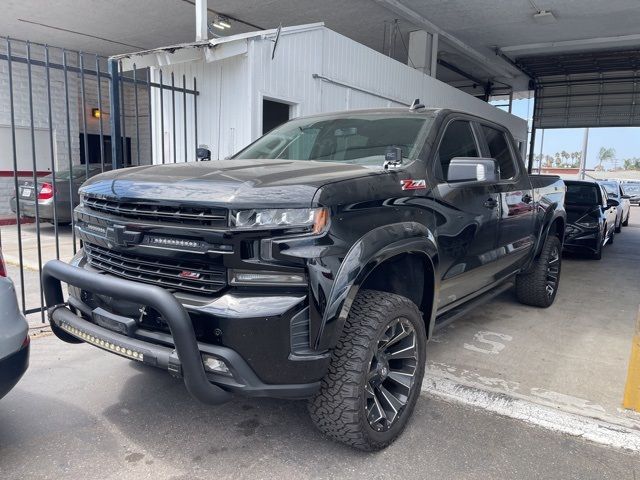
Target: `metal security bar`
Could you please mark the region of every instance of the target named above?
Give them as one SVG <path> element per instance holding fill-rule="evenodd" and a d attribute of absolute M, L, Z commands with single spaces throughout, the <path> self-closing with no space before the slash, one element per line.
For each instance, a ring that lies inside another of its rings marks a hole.
<path fill-rule="evenodd" d="M 83 247 L 75 234 L 73 211 L 79 201 L 78 190 L 86 179 L 109 170 L 156 163 L 195 161 L 197 142 L 197 97 L 196 80 L 187 79 L 185 75 L 165 74 L 158 68 L 132 68 L 123 72 L 121 61 L 94 54 L 0 36 L 0 150 L 4 155 L 0 156 L 0 242 L 10 275 L 16 285 L 22 311 L 26 315 L 37 316 L 45 323 L 43 292 L 40 280 L 43 264 L 52 259 L 68 261 Z"/>

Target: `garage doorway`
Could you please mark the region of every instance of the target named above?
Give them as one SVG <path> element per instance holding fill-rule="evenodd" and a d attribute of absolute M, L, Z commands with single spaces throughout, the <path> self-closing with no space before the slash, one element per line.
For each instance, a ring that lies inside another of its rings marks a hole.
<path fill-rule="evenodd" d="M 262 122 L 262 134 L 266 133 L 289 120 L 290 116 L 291 104 L 265 99 L 263 99 Z"/>

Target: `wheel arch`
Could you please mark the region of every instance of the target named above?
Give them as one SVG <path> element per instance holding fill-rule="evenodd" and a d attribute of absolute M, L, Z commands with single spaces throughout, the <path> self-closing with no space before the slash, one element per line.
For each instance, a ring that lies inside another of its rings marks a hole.
<path fill-rule="evenodd" d="M 331 348 L 336 344 L 357 293 L 363 287 L 395 293 L 406 296 L 407 291 L 417 300 L 417 288 L 403 290 L 401 283 L 396 279 L 384 279 L 385 274 L 406 270 L 405 278 L 414 279 L 422 273 L 423 275 L 419 307 L 423 313 L 426 328 L 429 336 L 433 329 L 433 314 L 438 289 L 436 272 L 438 257 L 434 234 L 423 225 L 413 222 L 403 222 L 377 228 L 369 232 L 355 242 L 345 257 L 338 271 L 327 301 L 319 331 L 316 337 L 315 349 Z M 413 262 L 420 259 L 420 269 Z"/>

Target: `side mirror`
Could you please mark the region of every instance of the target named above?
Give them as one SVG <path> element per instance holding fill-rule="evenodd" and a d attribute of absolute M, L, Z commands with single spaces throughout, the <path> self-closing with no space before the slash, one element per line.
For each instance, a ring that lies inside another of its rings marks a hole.
<path fill-rule="evenodd" d="M 449 165 L 447 177 L 447 181 L 452 183 L 457 182 L 483 182 L 494 183 L 499 181 L 500 174 L 498 164 L 496 160 L 491 158 L 461 157 L 457 157 L 452 159 Z"/>
<path fill-rule="evenodd" d="M 209 161 L 211 158 L 211 152 L 208 147 L 207 145 L 199 145 L 197 149 L 196 150 L 196 156 L 199 161 Z"/>
<path fill-rule="evenodd" d="M 620 203 L 619 201 L 612 198 L 609 198 L 607 201 L 607 207 L 617 207 L 621 204 Z"/>
<path fill-rule="evenodd" d="M 630 195 L 624 194 L 623 194 L 621 198 L 624 199 L 630 199 L 631 197 Z"/>

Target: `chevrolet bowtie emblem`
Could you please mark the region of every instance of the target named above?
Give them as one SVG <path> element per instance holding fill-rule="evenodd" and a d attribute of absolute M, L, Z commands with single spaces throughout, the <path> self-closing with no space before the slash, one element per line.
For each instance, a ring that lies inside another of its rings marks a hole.
<path fill-rule="evenodd" d="M 124 225 L 114 225 L 106 228 L 106 237 L 110 244 L 120 246 L 126 246 L 138 243 L 141 236 L 140 232 L 131 231 L 127 231 Z"/>

